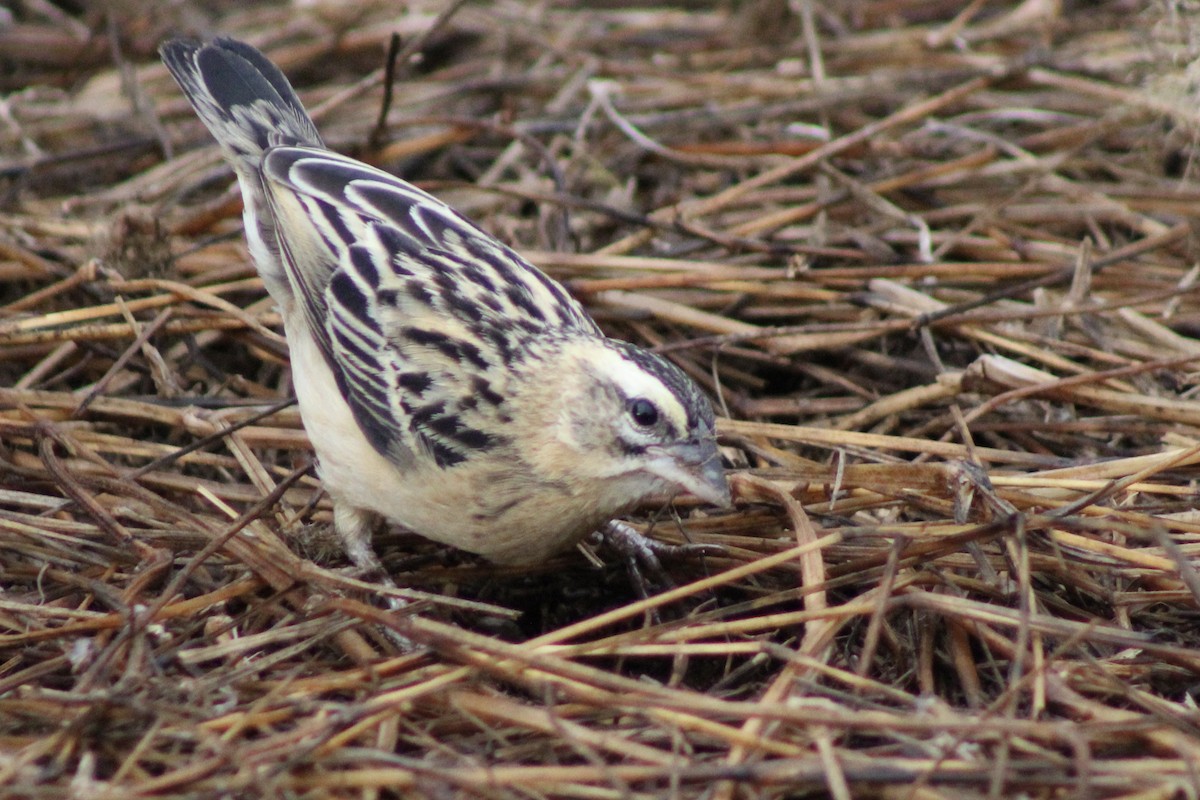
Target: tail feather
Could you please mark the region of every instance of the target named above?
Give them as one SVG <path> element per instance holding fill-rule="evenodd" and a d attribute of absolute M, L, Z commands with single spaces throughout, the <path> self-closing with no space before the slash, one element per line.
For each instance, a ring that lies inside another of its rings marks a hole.
<path fill-rule="evenodd" d="M 262 184 L 262 162 L 266 150 L 279 144 L 324 148 L 318 131 L 283 73 L 253 47 L 231 39 L 219 38 L 207 44 L 177 39 L 163 44 L 159 54 L 199 116 L 219 144 L 237 174 L 245 204 L 244 217 L 248 247 L 268 290 L 286 313 L 294 306 L 293 290 L 286 276 L 274 221 Z"/>
<path fill-rule="evenodd" d="M 219 38 L 210 43 L 202 44 L 185 40 L 174 40 L 161 46 L 162 58 L 205 124 L 225 150 L 240 159 L 260 159 L 264 150 L 275 145 L 323 146 L 319 133 L 287 79 L 277 67 L 249 45 L 226 38 Z"/>

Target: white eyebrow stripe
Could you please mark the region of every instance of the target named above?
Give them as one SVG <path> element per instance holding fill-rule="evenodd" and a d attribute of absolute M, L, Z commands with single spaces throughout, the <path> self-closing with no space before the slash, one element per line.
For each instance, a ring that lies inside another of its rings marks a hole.
<path fill-rule="evenodd" d="M 687 414 L 682 402 L 662 380 L 616 350 L 607 348 L 594 354 L 592 366 L 598 374 L 605 377 L 613 383 L 627 400 L 642 397 L 651 401 L 667 418 L 678 434 L 688 430 Z"/>

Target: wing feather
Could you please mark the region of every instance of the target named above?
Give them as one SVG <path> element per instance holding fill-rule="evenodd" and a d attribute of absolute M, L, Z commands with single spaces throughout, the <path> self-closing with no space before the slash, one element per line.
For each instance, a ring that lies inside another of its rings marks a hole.
<path fill-rule="evenodd" d="M 262 165 L 263 184 L 274 212 L 285 268 L 303 314 L 369 442 L 394 461 L 407 462 L 414 450 L 426 450 L 441 467 L 453 466 L 478 451 L 504 444 L 505 437 L 495 432 L 509 383 L 533 343 L 579 335 L 601 335 L 593 320 L 560 285 L 440 201 L 391 175 L 323 149 L 286 146 L 268 150 Z"/>

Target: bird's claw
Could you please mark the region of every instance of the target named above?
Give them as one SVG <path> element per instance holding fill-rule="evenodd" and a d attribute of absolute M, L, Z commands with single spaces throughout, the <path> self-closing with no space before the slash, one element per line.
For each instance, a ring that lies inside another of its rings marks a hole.
<path fill-rule="evenodd" d="M 612 521 L 592 535 L 594 540 L 616 552 L 624 562 L 633 584 L 643 599 L 651 595 L 647 573 L 659 584 L 668 588 L 674 585 L 662 566 L 662 562 L 708 555 L 719 555 L 725 552 L 724 548 L 718 545 L 688 543 L 680 545 L 667 544 L 638 533 L 632 526 L 620 521 Z"/>

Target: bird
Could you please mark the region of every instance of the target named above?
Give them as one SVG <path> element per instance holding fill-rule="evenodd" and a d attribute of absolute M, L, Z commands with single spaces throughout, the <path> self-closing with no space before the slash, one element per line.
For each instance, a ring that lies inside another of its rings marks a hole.
<path fill-rule="evenodd" d="M 713 408 L 697 384 L 665 357 L 606 335 L 564 287 L 447 205 L 401 178 L 328 149 L 284 73 L 255 47 L 229 37 L 205 42 L 177 38 L 161 45 L 161 58 L 235 172 L 244 201 L 244 232 L 253 262 L 282 316 L 301 419 L 316 455 L 317 473 L 333 505 L 333 525 L 350 561 L 363 572 L 383 574 L 371 537 L 381 520 L 502 565 L 537 565 L 599 530 L 647 545 L 647 540 L 618 518 L 653 496 L 686 492 L 717 506 L 729 506 L 730 493 L 717 446 Z"/>

